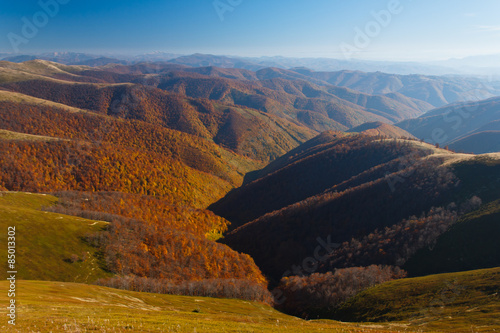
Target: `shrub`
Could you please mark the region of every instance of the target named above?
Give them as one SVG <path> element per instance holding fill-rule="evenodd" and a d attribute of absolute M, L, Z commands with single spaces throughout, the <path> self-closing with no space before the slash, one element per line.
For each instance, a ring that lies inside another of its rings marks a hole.
<path fill-rule="evenodd" d="M 272 304 L 272 298 L 270 292 L 261 285 L 251 281 L 243 279 L 206 279 L 198 281 L 183 281 L 179 282 L 166 279 L 158 279 L 129 275 L 127 276 L 119 276 L 111 278 L 98 280 L 96 284 L 113 288 L 144 292 L 190 296 L 194 296 L 224 298 L 231 298 L 263 302 L 268 304 Z"/>
<path fill-rule="evenodd" d="M 380 266 L 372 265 L 368 267 L 358 267 L 342 269 L 338 269 L 333 272 L 328 272 L 323 274 L 317 273 L 304 277 L 295 276 L 283 278 L 273 294 L 281 294 L 281 304 L 277 307 L 286 313 L 304 318 L 328 318 L 334 309 L 361 291 L 371 286 L 395 279 L 406 277 L 406 272 L 397 267 L 389 266 Z"/>

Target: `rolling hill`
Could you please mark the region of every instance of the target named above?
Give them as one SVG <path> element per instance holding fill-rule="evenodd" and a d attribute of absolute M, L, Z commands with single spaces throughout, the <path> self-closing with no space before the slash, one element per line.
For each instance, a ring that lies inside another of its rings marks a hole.
<path fill-rule="evenodd" d="M 500 131 L 480 131 L 482 132 L 475 133 L 455 140 L 449 144 L 450 149 L 461 152 L 474 153 L 479 153 L 500 152 Z"/>
<path fill-rule="evenodd" d="M 208 77 L 193 77 L 190 70 L 188 75 L 183 72 L 172 73 L 171 77 L 161 78 L 158 87 L 176 93 L 186 94 L 191 97 L 202 97 L 250 107 L 273 113 L 287 111 L 292 114 L 302 111 L 309 111 L 322 114 L 344 126 L 351 127 L 370 120 L 384 120 L 392 123 L 398 119 L 412 117 L 430 109 L 432 106 L 401 96 L 397 100 L 386 96 L 372 96 L 344 88 L 335 87 L 330 85 L 322 86 L 297 78 L 280 75 L 262 75 L 261 71 L 257 72 L 258 82 L 253 78 L 237 81 L 218 74 Z M 249 77 L 248 73 L 242 72 L 240 76 Z"/>
<path fill-rule="evenodd" d="M 435 107 L 441 107 L 453 103 L 463 101 L 476 101 L 498 96 L 500 92 L 496 84 L 491 84 L 485 80 L 456 76 L 444 76 L 404 75 L 390 74 L 379 72 L 366 73 L 359 71 L 317 72 L 305 68 L 293 69 L 303 75 L 308 76 L 316 80 L 321 80 L 335 86 L 345 87 L 369 94 L 378 95 L 386 95 L 390 96 L 395 93 L 431 104 Z"/>
<path fill-rule="evenodd" d="M 97 221 L 43 211 L 43 207 L 48 207 L 57 203 L 57 198 L 53 196 L 27 193 L 18 193 L 0 192 L 0 209 L 1 213 L 0 222 L 2 228 L 6 230 L 10 226 L 16 226 L 16 242 L 20 245 L 15 258 L 19 264 L 18 270 L 18 277 L 25 279 L 48 280 L 87 283 L 91 283 L 100 278 L 107 277 L 111 275 L 106 269 L 104 261 L 97 248 L 93 247 L 84 240 L 87 234 L 98 232 L 106 226 L 107 222 Z M 7 263 L 7 252 L 3 251 L 0 258 Z M 7 244 L 7 234 L 0 236 L 3 244 Z M 7 279 L 7 272 L 1 272 L 2 279 Z"/>
<path fill-rule="evenodd" d="M 296 122 L 252 109 L 217 103 L 206 100 L 190 98 L 141 85 L 135 85 L 128 83 L 116 84 L 79 83 L 56 80 L 50 77 L 39 79 L 6 83 L 2 87 L 10 92 L 2 91 L 3 99 L 20 101 L 24 102 L 28 99 L 25 95 L 37 98 L 37 102 L 42 103 L 42 99 L 47 100 L 46 104 L 64 104 L 63 108 L 71 107 L 108 115 L 118 118 L 137 120 L 194 135 L 212 141 L 225 147 L 258 160 L 268 161 L 277 157 L 317 134 L 315 130 L 310 129 Z M 20 81 L 25 77 L 16 74 Z"/>
<path fill-rule="evenodd" d="M 499 130 L 500 110 L 499 106 L 500 98 L 492 98 L 483 101 L 463 103 L 458 103 L 450 105 L 430 111 L 415 119 L 407 120 L 397 124 L 397 126 L 409 132 L 415 136 L 431 143 L 437 143 L 441 145 L 454 145 L 454 149 L 477 153 L 490 152 L 497 152 L 495 142 L 488 140 L 496 138 L 494 132 Z"/>
<path fill-rule="evenodd" d="M 334 74 L 256 66 L 245 59 L 212 57 L 204 67 L 193 67 L 208 59 L 203 55 L 186 56 L 169 63 L 110 63 L 114 59 L 103 59 L 63 53 L 62 58 L 82 60 L 75 67 L 38 59 L 22 63 L 0 62 L 0 225 L 15 224 L 20 236 L 19 262 L 30 263 L 19 270 L 19 280 L 52 280 L 58 283 L 21 281 L 28 291 L 20 307 L 47 311 L 30 312 L 30 320 L 44 329 L 105 330 L 113 326 L 126 330 L 220 331 L 223 324 L 230 331 L 292 328 L 298 331 L 395 331 L 421 328 L 398 311 L 399 300 L 387 299 L 389 312 L 369 320 L 396 318 L 407 321 L 393 326 L 352 325 L 328 321 L 306 322 L 279 314 L 262 304 L 219 299 L 232 298 L 278 304 L 268 291 L 289 275 L 297 281 L 321 280 L 363 272 L 369 286 L 406 275 L 402 267 L 412 276 L 500 266 L 497 251 L 500 154 L 461 154 L 418 140 L 420 133 L 442 127 L 451 147 L 479 145 L 486 151 L 494 150 L 498 129 L 497 98 L 431 110 L 432 106 L 464 95 L 474 80 L 417 76 L 345 75 L 345 82 Z M 486 302 L 477 286 L 495 287 L 496 270 L 400 281 L 412 285 L 417 300 L 430 298 L 427 291 L 418 289 L 419 283 L 431 288 L 453 278 L 471 290 L 470 313 L 454 323 L 427 326 L 432 330 L 445 327 L 460 330 L 467 324 L 481 329 L 498 302 Z M 354 301 L 342 318 L 355 314 L 361 303 L 366 315 L 379 310 L 378 303 L 367 309 L 365 301 Z M 53 292 L 68 294 L 57 296 L 75 320 L 69 323 L 53 302 Z M 372 81 L 380 92 L 363 93 L 344 86 L 349 84 L 366 88 Z M 124 312 L 133 308 L 149 320 L 123 319 Z M 300 290 L 320 294 L 325 291 L 315 284 L 302 283 Z M 363 289 L 360 279 L 346 286 L 351 296 Z M 66 282 L 94 283 L 127 291 L 72 284 Z M 192 295 L 197 299 L 149 294 L 145 292 Z M 42 290 L 50 291 L 45 300 L 31 297 Z M 236 320 L 239 311 L 250 311 L 248 305 L 256 311 Z M 445 311 L 463 311 L 453 302 Z M 165 317 L 178 325 L 166 328 Z M 419 319 L 435 321 L 433 314 Z M 476 286 L 471 281 L 471 275 L 478 277 Z M 102 319 L 111 312 L 115 319 Z"/>
<path fill-rule="evenodd" d="M 160 279 L 175 284 L 181 280 L 209 284 L 208 280 L 234 279 L 241 290 L 250 288 L 264 296 L 266 281 L 250 257 L 236 252 L 224 245 L 214 242 L 226 228 L 228 222 L 203 209 L 242 182 L 245 173 L 262 165 L 262 161 L 250 159 L 220 146 L 208 139 L 169 128 L 152 120 L 106 114 L 107 110 L 99 108 L 104 97 L 113 97 L 114 88 L 126 90 L 127 86 L 96 85 L 85 83 L 69 83 L 51 78 L 36 81 L 53 88 L 54 99 L 61 103 L 51 102 L 49 89 L 39 96 L 47 99 L 2 90 L 0 121 L 2 127 L 0 189 L 6 191 L 26 191 L 38 193 L 55 193 L 65 199 L 62 207 L 58 204 L 50 208 L 52 212 L 29 212 L 30 216 L 20 215 L 21 207 L 2 207 L 2 213 L 12 222 L 22 231 L 44 228 L 59 240 L 51 243 L 49 235 L 31 233 L 29 240 L 36 246 L 30 251 L 33 258 L 44 256 L 52 259 L 56 268 L 70 267 L 62 272 L 55 268 L 43 273 L 43 259 L 32 267 L 39 270 L 29 274 L 20 271 L 20 278 L 91 282 L 114 275 L 119 279 L 124 275 L 152 280 Z M 100 262 L 105 262 L 101 270 L 93 270 L 93 274 L 82 272 L 89 279 L 75 280 L 80 266 L 95 262 L 82 252 L 98 253 Z M 79 230 L 73 221 L 89 221 L 87 219 L 103 221 L 106 228 Z M 60 218 L 69 222 L 55 233 L 53 223 Z M 156 213 L 139 208 L 154 207 Z M 74 107 L 81 104 L 87 108 Z"/>
<path fill-rule="evenodd" d="M 126 291 L 103 287 L 71 283 L 36 281 L 18 281 L 19 296 L 18 313 L 24 314 L 19 317 L 15 328 L 7 327 L 6 320 L 0 324 L 0 329 L 10 332 L 23 332 L 36 330 L 53 331 L 81 331 L 152 332 L 243 332 L 247 331 L 262 332 L 280 330 L 294 333 L 319 332 L 371 333 L 382 332 L 392 333 L 409 332 L 403 325 L 382 325 L 343 323 L 329 320 L 307 321 L 281 313 L 269 306 L 261 303 L 229 299 L 217 299 L 205 297 L 196 297 L 165 295 Z M 0 298 L 1 302 L 9 302 L 5 293 Z M 1 281 L 0 288 L 6 290 L 7 282 Z M 7 309 L 2 307 L 0 313 L 5 316 Z"/>
<path fill-rule="evenodd" d="M 250 254 L 266 275 L 277 280 L 292 267 L 301 267 L 300 262 L 311 256 L 319 244 L 333 244 L 348 246 L 351 239 L 360 239 L 378 230 L 391 230 L 411 217 L 428 213 L 422 222 L 412 222 L 416 226 L 432 223 L 433 209 L 437 207 L 454 211 L 450 204 L 460 206 L 475 195 L 487 202 L 499 198 L 497 172 L 500 164 L 497 155 L 480 156 L 457 154 L 416 141 L 383 139 L 361 135 L 338 137 L 331 135 L 330 140 L 325 143 L 325 137 L 316 138 L 317 146 L 306 143 L 305 149 L 298 148 L 286 164 L 284 159 L 275 161 L 280 165 L 273 168 L 273 163 L 258 178 L 231 192 L 209 208 L 232 222 L 231 230 L 221 241 L 235 249 Z M 401 236 L 410 257 L 420 245 L 418 239 L 403 231 L 397 238 Z M 384 262 L 368 262 L 364 264 L 397 264 L 399 259 L 388 253 L 380 258 Z M 481 173 L 484 177 L 470 177 L 469 170 L 482 169 Z M 440 225 L 431 226 L 427 226 L 437 235 L 443 232 Z M 436 235 L 430 233 L 428 242 Z"/>
<path fill-rule="evenodd" d="M 0 78 L 4 89 L 67 104 L 71 100 L 72 106 L 93 110 L 103 107 L 110 99 L 108 90 L 117 91 L 113 94 L 126 94 L 119 90 L 130 89 L 130 84 L 141 85 L 141 91 L 145 90 L 144 85 L 157 87 L 179 95 L 196 99 L 204 98 L 228 106 L 236 106 L 256 109 L 300 125 L 306 126 L 313 130 L 345 129 L 370 121 L 381 121 L 392 123 L 417 116 L 432 108 L 429 104 L 397 94 L 385 96 L 373 96 L 345 88 L 337 87 L 319 81 L 313 82 L 306 76 L 302 76 L 296 73 L 272 68 L 255 72 L 247 70 L 210 67 L 194 68 L 168 63 L 124 65 L 108 65 L 100 67 L 78 66 L 66 66 L 42 60 L 33 60 L 21 64 L 5 62 L 0 63 Z M 98 101 L 85 101 L 66 86 L 59 85 L 70 82 L 75 83 L 88 83 L 77 88 L 79 90 L 86 90 L 86 95 L 98 97 Z M 51 93 L 47 94 L 41 93 L 39 89 L 51 91 L 54 86 L 65 91 L 64 96 L 56 97 Z M 127 96 L 123 102 L 113 100 L 121 107 L 126 103 L 134 103 L 134 97 Z M 100 84 L 98 91 L 92 84 Z M 149 89 L 147 93 L 152 94 L 153 89 Z M 125 86 L 116 86 L 121 83 Z M 60 98 L 66 98 L 66 102 Z M 153 99 L 158 100 L 156 95 Z"/>
<path fill-rule="evenodd" d="M 332 315 L 336 320 L 387 323 L 387 322 L 408 323 L 410 327 L 418 327 L 427 331 L 439 330 L 445 332 L 493 332 L 498 329 L 500 322 L 497 315 L 500 310 L 499 303 L 500 268 L 434 275 L 418 278 L 397 280 L 373 287 L 359 294 L 335 311 Z"/>

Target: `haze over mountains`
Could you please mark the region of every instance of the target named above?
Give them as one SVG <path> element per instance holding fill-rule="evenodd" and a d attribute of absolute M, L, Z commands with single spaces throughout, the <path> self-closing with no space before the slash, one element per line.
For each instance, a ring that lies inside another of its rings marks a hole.
<path fill-rule="evenodd" d="M 498 119 L 492 98 L 500 93 L 498 81 L 489 82 L 478 78 L 388 74 L 345 71 L 335 72 L 316 72 L 302 67 L 290 70 L 271 67 L 254 71 L 240 68 L 196 67 L 171 62 L 126 64 L 109 64 L 98 67 L 63 65 L 42 60 L 33 60 L 20 64 L 2 62 L 0 66 L 0 84 L 3 89 L 57 102 L 126 118 L 155 120 L 164 125 L 213 140 L 217 143 L 245 154 L 257 154 L 259 159 L 274 159 L 300 143 L 325 130 L 348 130 L 365 123 L 376 122 L 396 124 L 417 138 L 436 143 L 429 132 L 441 128 L 449 132 L 450 138 L 437 143 L 444 145 L 453 144 L 455 140 L 475 135 L 455 147 L 459 150 L 474 152 L 496 151 L 495 143 L 479 151 L 473 142 L 492 141 L 483 138 L 487 136 L 492 138 L 497 130 L 494 121 Z M 458 103 L 463 101 L 480 101 L 474 113 L 473 122 L 463 122 L 464 128 L 455 128 L 455 122 L 449 118 L 439 120 L 459 106 L 445 106 L 451 103 Z M 177 110 L 177 116 L 161 114 L 166 104 Z M 80 54 L 62 54 L 62 57 L 86 57 Z M 256 128 L 256 133 L 241 130 L 247 127 Z M 270 143 L 277 140 L 281 143 L 275 145 Z M 55 92 L 66 91 L 62 95 Z"/>
<path fill-rule="evenodd" d="M 416 119 L 408 120 L 402 122 L 396 125 L 408 131 L 414 135 L 429 142 L 439 144 L 443 146 L 448 145 L 453 149 L 458 151 L 473 152 L 479 153 L 484 152 L 498 151 L 498 134 L 500 130 L 499 123 L 500 110 L 499 107 L 500 99 L 497 97 L 477 102 L 457 103 L 430 111 Z"/>
<path fill-rule="evenodd" d="M 479 56 L 430 62 L 412 62 L 353 60 L 322 58 L 297 58 L 277 56 L 273 57 L 243 57 L 203 54 L 184 55 L 157 51 L 150 53 L 135 55 L 109 53 L 104 55 L 72 52 L 58 52 L 31 54 L 0 54 L 0 60 L 15 62 L 21 62 L 38 59 L 52 61 L 69 65 L 78 65 L 101 66 L 109 63 L 130 64 L 144 62 L 169 62 L 196 67 L 205 67 L 209 66 L 255 70 L 271 67 L 286 69 L 305 67 L 315 71 L 326 72 L 349 70 L 347 71 L 380 72 L 407 75 L 411 74 L 434 75 L 478 75 L 483 76 L 500 75 L 500 55 L 493 55 Z"/>

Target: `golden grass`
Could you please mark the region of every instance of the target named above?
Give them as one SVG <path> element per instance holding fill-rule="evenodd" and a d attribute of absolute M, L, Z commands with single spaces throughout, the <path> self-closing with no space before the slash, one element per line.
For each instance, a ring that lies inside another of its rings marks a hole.
<path fill-rule="evenodd" d="M 52 196 L 17 192 L 0 192 L 0 231 L 0 262 L 7 263 L 7 229 L 12 226 L 16 228 L 16 257 L 18 278 L 27 279 L 50 280 L 92 283 L 99 278 L 106 277 L 112 275 L 103 269 L 103 263 L 97 248 L 91 246 L 84 240 L 87 234 L 98 232 L 106 226 L 107 222 L 89 220 L 77 217 L 40 211 L 41 207 L 54 205 L 58 198 Z M 7 276 L 7 270 L 1 270 L 0 277 L 3 281 Z"/>
<path fill-rule="evenodd" d="M 55 282 L 27 281 L 17 281 L 17 323 L 15 328 L 7 324 L 6 307 L 0 307 L 0 331 L 5 332 L 188 332 L 302 332 L 341 332 L 345 333 L 378 332 L 411 332 L 403 326 L 350 324 L 327 320 L 315 321 L 307 321 L 285 315 L 264 304 L 238 300 L 166 295 L 132 292 L 82 284 Z M 8 300 L 6 292 L 7 283 L 2 281 L 0 285 L 0 304 L 7 304 Z"/>

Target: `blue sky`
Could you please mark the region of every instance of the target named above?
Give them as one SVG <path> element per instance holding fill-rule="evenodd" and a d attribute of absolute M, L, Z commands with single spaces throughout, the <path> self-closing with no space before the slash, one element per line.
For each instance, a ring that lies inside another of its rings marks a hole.
<path fill-rule="evenodd" d="M 186 54 L 194 52 L 231 55 L 319 57 L 342 58 L 346 56 L 354 58 L 380 60 L 435 60 L 475 55 L 500 53 L 500 2 L 496 0 L 464 1 L 437 0 L 217 0 L 220 8 L 218 13 L 212 0 L 128 0 L 40 0 L 44 3 L 58 1 L 63 3 L 53 17 L 43 14 L 39 1 L 14 1 L 0 0 L 2 4 L 0 15 L 0 52 L 14 53 L 13 41 L 20 53 L 55 51 L 142 53 L 157 51 Z M 38 19 L 37 33 L 22 34 L 26 20 L 32 25 Z M 377 22 L 372 13 L 390 13 Z"/>

